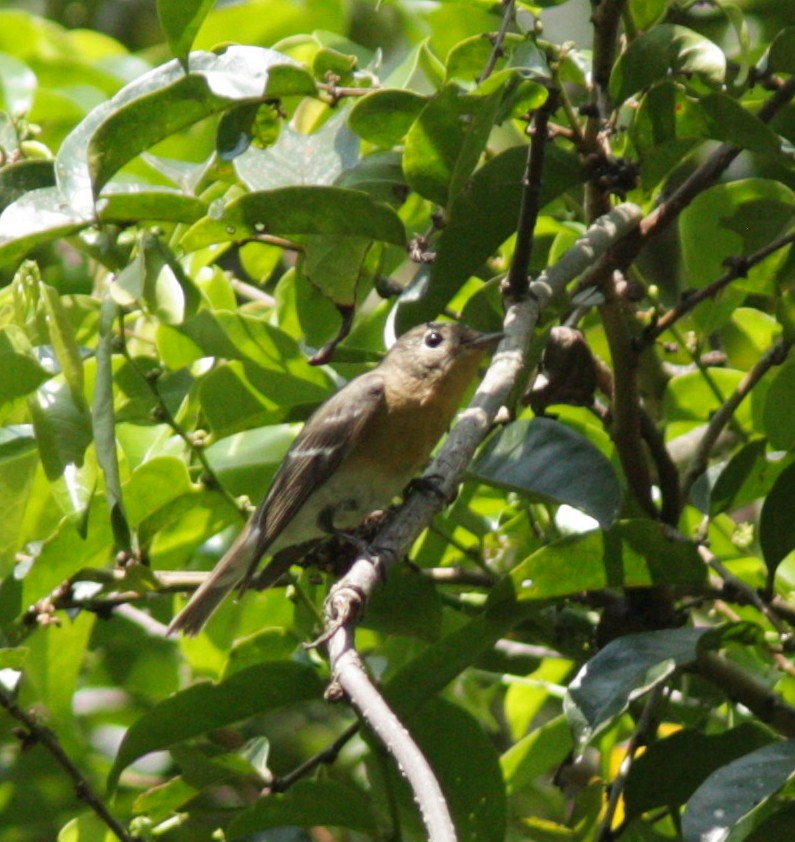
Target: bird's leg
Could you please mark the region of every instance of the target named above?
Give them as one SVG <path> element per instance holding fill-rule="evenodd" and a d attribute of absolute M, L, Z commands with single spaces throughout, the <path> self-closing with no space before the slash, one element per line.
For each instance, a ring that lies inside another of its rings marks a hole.
<path fill-rule="evenodd" d="M 333 518 L 335 511 L 335 507 L 328 507 L 322 511 L 318 519 L 318 524 L 323 531 L 330 535 L 344 540 L 356 547 L 357 551 L 369 559 L 373 560 L 376 554 L 370 544 L 360 536 L 353 532 L 346 531 L 334 526 L 333 522 Z"/>
<path fill-rule="evenodd" d="M 427 474 L 411 480 L 406 490 L 406 494 L 417 491 L 431 494 L 441 501 L 442 505 L 445 507 L 453 503 L 458 495 L 457 489 L 449 495 L 443 491 L 441 486 L 444 478 L 441 474 Z"/>

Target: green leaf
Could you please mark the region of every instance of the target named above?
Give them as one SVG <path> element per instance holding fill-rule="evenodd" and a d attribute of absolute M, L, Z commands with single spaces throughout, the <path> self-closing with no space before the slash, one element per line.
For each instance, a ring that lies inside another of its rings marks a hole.
<path fill-rule="evenodd" d="M 77 213 L 89 218 L 93 214 L 95 197 L 113 174 L 134 157 L 170 135 L 232 105 L 269 96 L 312 93 L 315 89 L 311 77 L 292 60 L 276 51 L 255 47 L 228 47 L 222 54 L 198 52 L 191 55 L 189 75 L 185 73 L 179 61 L 175 60 L 152 70 L 126 86 L 111 99 L 96 107 L 64 141 L 56 158 L 56 175 L 59 187 L 68 204 Z"/>
<path fill-rule="evenodd" d="M 670 4 L 670 0 L 629 0 L 629 8 L 634 24 L 638 29 L 643 30 L 647 29 L 661 17 Z"/>
<path fill-rule="evenodd" d="M 789 26 L 780 30 L 772 41 L 767 54 L 766 71 L 770 73 L 795 73 L 795 27 Z"/>
<path fill-rule="evenodd" d="M 593 591 L 616 587 L 637 587 L 666 584 L 703 585 L 706 573 L 695 546 L 691 543 L 674 539 L 661 524 L 649 520 L 619 521 L 608 532 L 595 531 L 563 538 L 541 547 L 512 570 L 489 594 L 489 605 L 497 605 L 505 599 L 527 602 L 557 598 L 584 591 Z"/>
<path fill-rule="evenodd" d="M 49 160 L 23 160 L 0 168 L 0 210 L 2 210 L 28 192 L 41 188 L 51 187 L 55 185 L 53 163 Z"/>
<path fill-rule="evenodd" d="M 689 727 L 647 747 L 643 754 L 636 758 L 627 781 L 624 795 L 627 817 L 631 819 L 648 811 L 664 807 L 677 807 L 684 804 L 710 774 L 738 758 L 773 741 L 771 733 L 756 723 L 748 722 L 719 734 L 702 734 Z"/>
<path fill-rule="evenodd" d="M 751 178 L 713 186 L 700 194 L 680 216 L 680 232 L 683 256 L 686 264 L 688 276 L 694 288 L 701 288 L 725 273 L 726 258 L 747 256 L 766 245 L 777 236 L 789 230 L 795 220 L 795 193 L 788 187 L 776 181 L 757 178 Z M 775 293 L 777 270 L 784 265 L 787 253 L 786 249 L 776 252 L 761 263 L 750 269 L 747 275 L 733 282 L 733 286 L 744 291 L 768 294 Z M 710 242 L 710 249 L 703 249 L 704 242 Z"/>
<path fill-rule="evenodd" d="M 172 52 L 187 68 L 188 64 L 187 60 L 191 45 L 204 19 L 214 4 L 214 0 L 157 0 L 157 10 L 160 23 Z"/>
<path fill-rule="evenodd" d="M 33 101 L 37 85 L 37 77 L 30 67 L 6 53 L 0 53 L 0 110 L 7 112 L 13 116 L 21 116 L 30 111 Z"/>
<path fill-rule="evenodd" d="M 234 673 L 227 679 L 217 684 L 200 682 L 161 701 L 135 722 L 127 731 L 109 775 L 108 786 L 114 789 L 124 768 L 142 756 L 207 732 L 286 705 L 317 699 L 322 695 L 322 684 L 314 669 L 291 662 L 265 662 Z"/>
<path fill-rule="evenodd" d="M 522 191 L 521 184 L 527 161 L 527 146 L 517 146 L 500 153 L 478 169 L 450 207 L 449 219 L 439 238 L 435 261 L 428 272 L 418 272 L 418 278 L 401 295 L 397 325 L 402 329 L 436 318 L 471 275 L 477 274 L 485 262 L 516 229 Z M 544 176 L 542 181 L 540 203 L 542 207 L 564 191 L 581 183 L 585 178 L 584 169 L 575 156 L 552 145 L 546 150 Z"/>
<path fill-rule="evenodd" d="M 118 842 L 118 836 L 109 829 L 105 822 L 92 812 L 84 814 L 69 821 L 60 831 L 57 838 L 57 842 Z"/>
<path fill-rule="evenodd" d="M 112 560 L 113 542 L 109 512 L 104 500 L 100 498 L 93 503 L 88 513 L 88 524 L 83 538 L 69 519 L 63 519 L 54 533 L 45 540 L 32 565 L 22 581 L 22 605 L 26 608 L 51 593 L 54 589 L 83 568 L 106 566 Z"/>
<path fill-rule="evenodd" d="M 713 517 L 723 512 L 735 510 L 767 495 L 778 476 L 795 458 L 795 454 L 788 456 L 767 453 L 765 439 L 757 439 L 742 447 L 723 465 L 710 491 L 709 513 Z"/>
<path fill-rule="evenodd" d="M 97 216 L 102 222 L 121 224 L 148 221 L 194 223 L 207 213 L 207 206 L 201 199 L 164 187 L 153 189 L 140 187 L 131 189 L 125 184 L 124 189 L 114 189 L 103 193 L 97 202 Z M 123 185 L 114 185 L 114 188 L 121 188 Z"/>
<path fill-rule="evenodd" d="M 207 218 L 195 224 L 183 237 L 182 244 L 187 251 L 194 251 L 208 245 L 254 237 L 260 234 L 275 234 L 289 237 L 306 234 L 364 238 L 383 241 L 403 246 L 406 240 L 404 227 L 394 210 L 387 206 L 373 201 L 365 193 L 331 186 L 284 187 L 284 188 L 247 194 L 228 203 L 218 218 Z"/>
<path fill-rule="evenodd" d="M 33 355 L 30 343 L 22 330 L 14 325 L 8 325 L 0 329 L 0 408 L 32 392 L 44 383 L 50 376 L 39 364 Z"/>
<path fill-rule="evenodd" d="M 99 337 L 95 354 L 96 368 L 92 409 L 92 426 L 98 464 L 104 475 L 106 496 L 115 538 L 119 548 L 129 551 L 131 547 L 130 529 L 125 515 L 116 442 L 112 360 L 114 335 L 113 325 L 118 313 L 117 306 L 107 294 L 103 301 L 99 327 Z"/>
<path fill-rule="evenodd" d="M 772 381 L 764 398 L 763 414 L 762 418 L 765 431 L 769 437 L 772 446 L 778 449 L 789 450 L 795 447 L 795 425 L 791 422 L 795 415 L 795 356 L 791 355 L 773 375 Z"/>
<path fill-rule="evenodd" d="M 393 89 L 385 89 L 371 92 L 360 98 L 351 109 L 348 119 L 349 128 L 366 141 L 382 147 L 390 148 L 401 143 L 427 102 L 427 98 L 410 91 Z"/>
<path fill-rule="evenodd" d="M 795 549 L 795 519 L 792 514 L 795 510 L 795 464 L 790 464 L 777 478 L 764 502 L 760 516 L 759 531 L 759 538 L 766 566 L 771 576 L 787 555 Z"/>
<path fill-rule="evenodd" d="M 356 237 L 340 238 L 324 235 L 307 235 L 302 238 L 304 246 L 304 258 L 299 265 L 300 270 L 308 282 L 337 306 L 351 307 L 355 304 L 360 283 L 364 269 L 363 265 L 371 244 L 368 240 Z"/>
<path fill-rule="evenodd" d="M 433 698 L 407 720 L 406 725 L 433 769 L 443 791 L 459 840 L 473 842 L 504 842 L 506 833 L 507 803 L 496 749 L 480 723 L 472 714 L 441 698 Z M 415 800 L 409 796 L 407 785 L 401 785 L 405 801 L 415 807 Z M 462 746 L 466 746 L 466 759 L 462 757 Z"/>
<path fill-rule="evenodd" d="M 243 811 L 231 822 L 226 837 L 231 840 L 258 835 L 271 828 L 295 826 L 299 827 L 322 826 L 341 827 L 370 836 L 376 833 L 377 825 L 370 799 L 357 789 L 332 780 L 300 780 L 285 793 L 275 793 L 258 800 L 254 806 Z"/>
<path fill-rule="evenodd" d="M 75 210 L 69 206 L 58 189 L 54 187 L 45 187 L 27 192 L 6 207 L 0 215 L 0 266 L 15 266 L 34 248 L 55 239 L 66 237 L 81 230 L 90 224 L 90 219 L 83 213 Z"/>
<path fill-rule="evenodd" d="M 125 492 L 129 500 L 128 515 L 131 524 L 138 525 L 146 518 L 151 516 L 178 498 L 194 493 L 196 489 L 191 483 L 186 464 L 182 459 L 172 456 L 159 456 L 146 461 L 137 467 L 125 484 Z"/>
<path fill-rule="evenodd" d="M 367 611 L 362 623 L 364 627 L 373 628 L 385 634 L 413 637 L 432 641 L 438 639 L 442 626 L 442 608 L 439 596 L 432 582 L 423 576 L 403 566 L 392 571 L 383 588 L 378 590 L 368 604 Z M 399 610 L 395 610 L 395 606 L 401 606 Z"/>
<path fill-rule="evenodd" d="M 574 748 L 569 724 L 564 715 L 560 715 L 541 725 L 511 746 L 501 757 L 501 767 L 506 786 L 507 794 L 511 796 L 527 790 L 543 775 L 558 767 L 566 758 Z"/>
<path fill-rule="evenodd" d="M 90 413 L 81 394 L 77 400 L 71 388 L 52 379 L 39 388 L 35 394 L 29 397 L 28 404 L 45 473 L 52 486 L 53 493 L 63 512 L 71 518 L 81 533 L 86 529 L 85 519 L 96 485 L 96 465 L 94 459 L 87 456 L 87 449 L 94 439 Z"/>
<path fill-rule="evenodd" d="M 454 85 L 447 85 L 427 102 L 407 134 L 403 159 L 403 167 L 408 184 L 422 196 L 440 205 L 445 205 L 456 197 L 473 171 L 484 149 L 503 95 L 503 90 L 499 87 L 484 95 L 464 94 Z"/>
<path fill-rule="evenodd" d="M 50 341 L 63 376 L 78 400 L 83 396 L 84 384 L 83 362 L 80 350 L 76 341 L 73 328 L 58 292 L 48 284 L 40 283 L 40 298 L 48 330 Z"/>
<path fill-rule="evenodd" d="M 621 501 L 621 488 L 614 469 L 609 460 L 589 441 L 566 425 L 547 418 L 536 418 L 531 421 L 520 420 L 509 425 L 490 440 L 471 466 L 470 473 L 477 480 L 500 488 L 517 491 L 561 503 L 567 503 L 591 515 L 606 529 L 613 523 L 619 512 Z"/>
<path fill-rule="evenodd" d="M 696 661 L 698 642 L 705 629 L 680 628 L 627 635 L 611 642 L 590 659 L 570 684 L 564 703 L 564 709 L 575 733 L 578 745 L 582 748 L 603 728 L 611 723 L 626 710 L 629 703 L 665 681 L 679 668 Z"/>
<path fill-rule="evenodd" d="M 792 777 L 795 766 L 795 740 L 789 740 L 761 748 L 735 760 L 714 772 L 699 788 L 687 803 L 682 825 L 683 842 L 700 842 L 705 839 L 728 839 L 730 832 L 738 842 L 748 834 L 731 832 L 756 809 L 773 797 Z"/>
<path fill-rule="evenodd" d="M 308 134 L 298 132 L 288 126 L 284 126 L 276 143 L 266 149 L 251 148 L 235 158 L 235 171 L 243 183 L 252 191 L 262 191 L 298 185 L 332 185 L 341 174 L 355 165 L 358 159 L 359 140 L 345 125 L 345 114 L 341 113 L 331 119 L 315 132 Z"/>
<path fill-rule="evenodd" d="M 717 86 L 723 82 L 726 74 L 726 58 L 722 50 L 713 42 L 692 30 L 679 25 L 661 24 L 640 35 L 632 41 L 613 67 L 609 87 L 611 98 L 618 103 L 624 102 L 629 96 L 650 86 L 670 73 L 681 75 L 697 74 L 710 84 Z"/>

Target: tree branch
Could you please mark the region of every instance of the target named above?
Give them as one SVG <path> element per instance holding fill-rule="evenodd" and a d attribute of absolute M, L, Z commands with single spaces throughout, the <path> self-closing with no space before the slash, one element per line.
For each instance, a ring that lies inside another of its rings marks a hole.
<path fill-rule="evenodd" d="M 559 261 L 531 284 L 525 299 L 509 303 L 504 324 L 505 336 L 473 400 L 451 432 L 441 451 L 426 471 L 435 491 L 416 490 L 379 531 L 371 543 L 372 554 L 358 557 L 349 571 L 332 590 L 326 602 L 327 629 L 321 639 L 327 643 L 334 682 L 343 690 L 354 706 L 382 739 L 410 780 L 432 840 L 453 839 L 450 820 L 439 813 L 441 794 L 437 784 L 428 783 L 429 769 L 404 729 L 370 681 L 354 648 L 354 629 L 367 602 L 390 568 L 404 556 L 416 538 L 454 493 L 477 447 L 485 436 L 523 368 L 525 352 L 540 314 L 544 307 L 617 239 L 638 223 L 642 211 L 627 203 L 597 221 Z"/>
<path fill-rule="evenodd" d="M 533 246 L 533 236 L 540 209 L 540 197 L 546 146 L 549 138 L 548 123 L 551 115 L 557 107 L 558 99 L 556 90 L 549 90 L 547 101 L 536 111 L 533 120 L 533 131 L 528 150 L 527 164 L 523 179 L 523 187 L 515 248 L 509 272 L 505 284 L 506 295 L 510 298 L 518 300 L 527 294 L 529 280 L 528 276 Z"/>
<path fill-rule="evenodd" d="M 795 243 L 795 231 L 791 231 L 772 241 L 756 252 L 746 257 L 731 258 L 727 262 L 729 267 L 726 273 L 706 286 L 683 297 L 676 306 L 664 314 L 645 330 L 638 339 L 636 346 L 648 346 L 685 315 L 694 309 L 699 303 L 714 297 L 734 280 L 746 276 L 749 270 L 780 249 Z"/>
<path fill-rule="evenodd" d="M 759 360 L 744 377 L 733 394 L 725 400 L 712 417 L 701 439 L 696 448 L 682 482 L 681 499 L 686 500 L 694 483 L 707 469 L 711 452 L 720 435 L 731 420 L 738 407 L 756 385 L 771 368 L 784 362 L 792 346 L 791 342 L 780 338 Z"/>
<path fill-rule="evenodd" d="M 48 728 L 40 723 L 35 716 L 22 710 L 6 691 L 0 690 L 0 705 L 15 719 L 22 724 L 25 732 L 19 736 L 24 745 L 39 743 L 50 752 L 55 760 L 73 781 L 77 797 L 88 805 L 101 820 L 121 842 L 136 842 L 137 838 L 131 835 L 109 811 L 104 803 L 93 790 L 88 781 L 66 753 L 54 733 Z"/>

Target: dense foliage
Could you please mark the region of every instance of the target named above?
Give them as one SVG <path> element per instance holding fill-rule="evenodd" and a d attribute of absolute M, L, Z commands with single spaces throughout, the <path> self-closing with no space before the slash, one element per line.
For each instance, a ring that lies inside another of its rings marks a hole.
<path fill-rule="evenodd" d="M 352 734 L 353 712 L 322 697 L 330 675 L 322 652 L 302 646 L 319 635 L 330 574 L 297 567 L 291 585 L 227 602 L 197 639 L 167 639 L 164 627 L 241 527 L 249 500 L 258 501 L 303 419 L 342 382 L 372 366 L 393 334 L 442 314 L 490 331 L 502 326 L 502 280 L 553 267 L 595 219 L 625 199 L 641 208 L 641 224 L 542 314 L 507 419 L 482 446 L 455 501 L 414 544 L 410 565 L 393 571 L 365 613 L 356 641 L 389 701 L 433 765 L 462 840 L 767 840 L 793 838 L 795 751 L 795 358 L 795 167 L 795 6 L 775 0 L 482 0 L 377 4 L 361 0 L 158 0 L 159 35 L 152 3 L 50 3 L 46 20 L 18 2 L 0 14 L 0 842 L 130 840 L 427 838 L 411 794 L 387 752 L 367 733 Z"/>

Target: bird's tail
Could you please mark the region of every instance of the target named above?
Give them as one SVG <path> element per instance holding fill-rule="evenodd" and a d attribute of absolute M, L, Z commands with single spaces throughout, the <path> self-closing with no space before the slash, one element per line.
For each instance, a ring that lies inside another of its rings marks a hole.
<path fill-rule="evenodd" d="M 232 545 L 207 578 L 195 592 L 187 604 L 172 621 L 167 630 L 167 636 L 179 632 L 191 636 L 197 634 L 229 592 L 248 577 L 251 570 L 262 554 L 259 544 L 259 530 L 249 522 Z"/>

